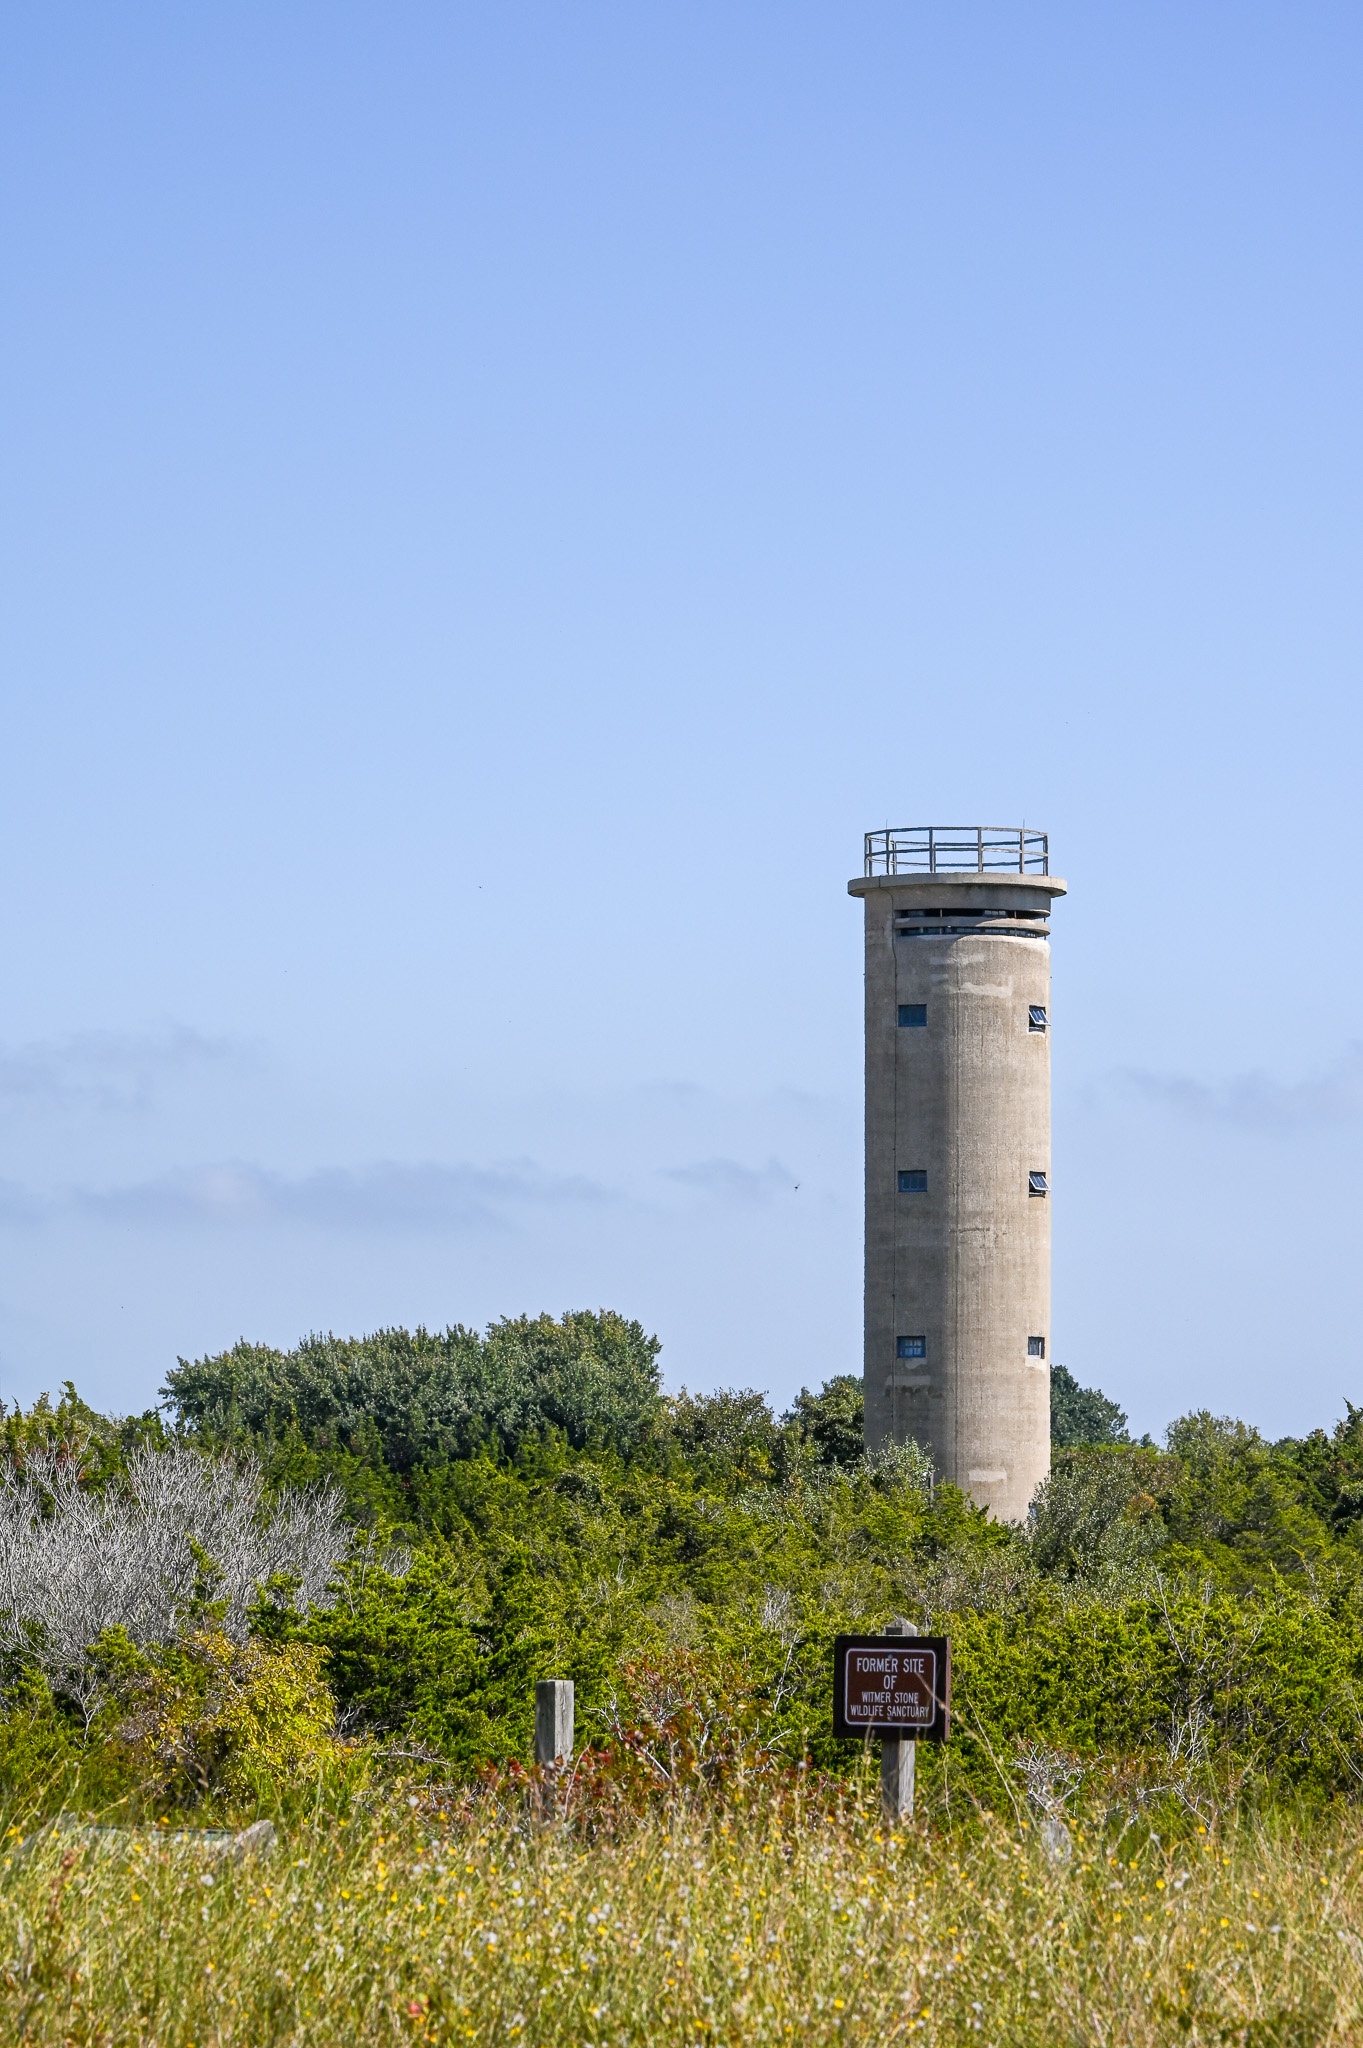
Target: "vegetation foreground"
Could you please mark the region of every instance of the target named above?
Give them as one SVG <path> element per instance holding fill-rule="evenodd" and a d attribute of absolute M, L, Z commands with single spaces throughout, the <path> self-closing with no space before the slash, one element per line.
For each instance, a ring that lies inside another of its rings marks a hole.
<path fill-rule="evenodd" d="M 6 1857 L 0 1899 L 0 2022 L 6 2038 L 31 2043 L 155 2043 L 161 2048 L 409 2042 L 651 2043 L 901 2041 L 1019 2044 L 1309 2044 L 1356 2041 L 1363 2004 L 1363 1831 L 1354 1815 L 1303 1840 L 1287 1830 L 1241 1826 L 1165 1846 L 1076 1829 L 1057 1862 L 1033 1830 L 984 1820 L 943 1833 L 935 1823 L 890 1833 L 852 1789 L 839 1810 L 800 1812 L 798 1798 L 709 1813 L 686 1804 L 596 1839 L 500 1810 L 452 1816 L 422 1804 L 345 1822 L 321 1819 L 287 1832 L 273 1854 L 234 1864 L 152 1829 L 95 1837 L 57 1828 Z"/>
<path fill-rule="evenodd" d="M 801 1813 L 797 1799 L 709 1813 L 685 1805 L 599 1839 L 497 1810 L 453 1817 L 425 1803 L 356 1821 L 316 1821 L 289 1831 L 272 1854 L 235 1864 L 157 1829 L 96 1835 L 58 1828 L 6 1854 L 0 1902 L 0 2006 L 7 2040 L 193 2048 L 362 2042 L 532 2042 L 589 2044 L 868 2040 L 1016 2044 L 1319 2044 L 1357 2040 L 1363 2017 L 1363 1830 L 1355 1818 L 1306 1836 L 1248 1824 L 1167 1847 L 1074 1829 L 1060 1863 L 1033 1830 L 983 1821 L 942 1834 L 936 1824 L 886 1832 L 865 1795 L 834 1810 Z"/>
<path fill-rule="evenodd" d="M 664 1396 L 651 1338 L 605 1313 L 304 1343 L 286 1354 L 244 1344 L 171 1373 L 162 1409 L 120 1421 L 95 1414 L 73 1390 L 0 1421 L 0 2039 L 151 2048 L 432 2040 L 595 2044 L 853 2040 L 1234 2044 L 1255 2048 L 1363 2040 L 1363 1413 L 1279 1444 L 1204 1412 L 1171 1424 L 1164 1447 L 1129 1441 L 1119 1409 L 1058 1372 L 1052 1377 L 1054 1468 L 1024 1527 L 1002 1528 L 933 1476 L 913 1446 L 866 1455 L 857 1381 L 838 1377 L 778 1418 L 757 1392 Z M 894 1833 L 879 1818 L 876 1760 L 832 1736 L 829 1654 L 837 1630 L 876 1631 L 897 1614 L 953 1641 L 953 1739 L 920 1755 L 918 1818 Z M 574 1679 L 578 1749 L 572 1772 L 546 1787 L 530 1765 L 535 1680 Z M 260 1815 L 279 1827 L 268 1852 L 237 1838 Z"/>

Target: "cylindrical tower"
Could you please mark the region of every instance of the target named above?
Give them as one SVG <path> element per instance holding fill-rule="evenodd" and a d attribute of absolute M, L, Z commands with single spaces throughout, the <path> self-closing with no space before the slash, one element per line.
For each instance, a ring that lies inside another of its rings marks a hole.
<path fill-rule="evenodd" d="M 1066 885 L 1049 874 L 1047 836 L 1024 828 L 923 828 L 867 833 L 864 873 L 847 886 L 865 902 L 865 1426 L 868 1447 L 914 1439 L 930 1453 L 939 1478 L 958 1484 L 1002 1520 L 1021 1520 L 1049 1465 L 1050 1247 L 1050 905 Z"/>

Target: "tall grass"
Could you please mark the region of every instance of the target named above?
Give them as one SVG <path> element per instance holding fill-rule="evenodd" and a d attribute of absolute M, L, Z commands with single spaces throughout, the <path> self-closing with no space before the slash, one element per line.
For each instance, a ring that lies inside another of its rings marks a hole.
<path fill-rule="evenodd" d="M 1075 1828 L 1067 1863 L 1052 1862 L 1035 1830 L 978 1817 L 967 1827 L 885 1829 L 868 1803 L 815 1813 L 788 1797 L 722 1809 L 691 1804 L 629 1822 L 596 1841 L 491 1805 L 453 1817 L 399 1800 L 382 1812 L 286 1827 L 273 1855 L 236 1864 L 156 1829 L 93 1834 L 57 1825 L 9 1846 L 0 1867 L 0 2038 L 21 2043 L 157 2044 L 157 2048 L 415 2042 L 634 2044 L 885 2042 L 1035 2044 L 1227 2044 L 1279 2048 L 1363 2040 L 1363 1820 L 1345 1813 L 1300 1832 L 1272 1823 L 1235 1822 L 1171 1845 Z"/>

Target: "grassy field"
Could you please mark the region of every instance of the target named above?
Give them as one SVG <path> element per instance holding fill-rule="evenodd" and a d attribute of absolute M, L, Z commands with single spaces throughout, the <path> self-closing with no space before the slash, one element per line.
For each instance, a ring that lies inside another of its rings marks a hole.
<path fill-rule="evenodd" d="M 953 1489 L 865 1460 L 859 1382 L 838 1378 L 779 1420 L 754 1392 L 664 1398 L 652 1339 L 617 1317 L 579 1316 L 444 1333 L 312 1340 L 287 1356 L 243 1345 L 177 1379 L 178 1436 L 155 1414 L 115 1423 L 77 1399 L 0 1417 L 12 1493 L 10 1641 L 0 1700 L 0 2043 L 212 2048 L 473 2041 L 602 2047 L 821 2042 L 1301 2048 L 1363 2041 L 1363 1409 L 1333 1429 L 1271 1446 L 1227 1418 L 1183 1417 L 1163 1450 L 1108 1441 L 1062 1452 L 1028 1529 L 999 1529 Z M 951 1746 L 920 1758 L 919 1820 L 894 1833 L 880 1823 L 876 1766 L 832 1737 L 830 1638 L 900 1614 L 952 1636 L 955 1714 Z M 536 1819 L 526 1789 L 537 1678 L 573 1678 L 580 1749 L 564 1812 Z M 188 1824 L 250 1820 L 260 1810 L 279 1826 L 272 1853 L 238 1861 Z M 243 1567 L 242 1514 L 256 1531 L 294 1529 L 281 1574 Z M 107 1583 L 82 1572 L 93 1531 L 124 1575 Z M 341 1497 L 357 1520 L 351 1560 L 336 1568 Z M 236 1571 L 236 1608 L 220 1589 L 219 1550 Z M 188 1501 L 199 1519 L 172 1525 L 164 1501 Z M 334 1480 L 331 1504 L 289 1489 Z M 294 1599 L 308 1572 L 324 1601 Z"/>
<path fill-rule="evenodd" d="M 384 1812 L 284 1826 L 273 1854 L 235 1864 L 152 1829 L 93 1835 L 58 1826 L 9 1845 L 0 1874 L 0 2037 L 18 2043 L 165 2044 L 165 2048 L 411 2042 L 624 2044 L 814 2042 L 1225 2044 L 1279 2048 L 1363 2040 L 1363 1820 L 1345 1812 L 1302 1833 L 1271 1821 L 1196 1832 L 1174 1845 L 1074 1830 L 1067 1862 L 1054 1863 L 1033 1828 L 974 1817 L 967 1826 L 884 1829 L 869 1802 L 813 1814 L 788 1797 L 708 1812 L 693 1805 L 622 1825 L 604 1840 L 530 1823 L 525 1813 L 474 1806 L 456 1817 L 399 1799 Z"/>

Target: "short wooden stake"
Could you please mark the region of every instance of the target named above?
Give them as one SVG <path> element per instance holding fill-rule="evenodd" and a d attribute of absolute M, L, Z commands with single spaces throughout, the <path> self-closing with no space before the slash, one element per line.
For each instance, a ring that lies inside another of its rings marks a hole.
<path fill-rule="evenodd" d="M 917 1743 L 913 1738 L 886 1736 L 881 1738 L 881 1801 L 884 1818 L 893 1826 L 913 1818 Z M 888 1636 L 918 1636 L 917 1625 L 903 1618 L 895 1618 L 887 1624 L 885 1632 Z"/>
<path fill-rule="evenodd" d="M 557 1806 L 556 1783 L 560 1767 L 571 1762 L 574 1746 L 574 1686 L 571 1680 L 542 1680 L 536 1684 L 535 1758 L 544 1775 L 532 1792 L 532 1812 L 538 1825 L 548 1825 L 553 1821 Z"/>
<path fill-rule="evenodd" d="M 574 1684 L 572 1680 L 553 1679 L 536 1682 L 535 1758 L 539 1765 L 551 1769 L 572 1758 L 574 1750 Z"/>

